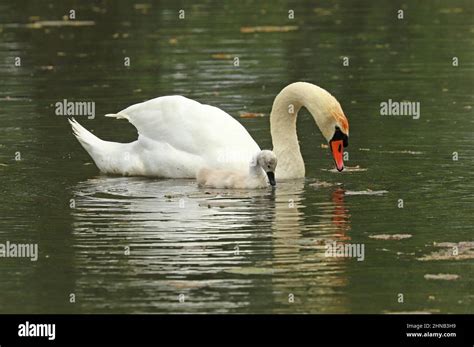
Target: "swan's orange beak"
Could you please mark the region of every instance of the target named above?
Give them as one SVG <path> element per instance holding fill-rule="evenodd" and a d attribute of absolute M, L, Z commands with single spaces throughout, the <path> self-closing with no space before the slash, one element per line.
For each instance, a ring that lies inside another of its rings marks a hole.
<path fill-rule="evenodd" d="M 343 170 L 344 169 L 343 158 L 343 140 L 331 140 L 330 143 L 331 150 L 336 166 L 336 167 L 339 172 Z"/>

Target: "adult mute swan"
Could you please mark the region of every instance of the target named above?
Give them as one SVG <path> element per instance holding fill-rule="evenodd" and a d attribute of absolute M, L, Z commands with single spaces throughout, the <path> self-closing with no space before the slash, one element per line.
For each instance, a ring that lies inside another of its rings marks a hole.
<path fill-rule="evenodd" d="M 194 178 L 201 167 L 246 171 L 252 156 L 261 149 L 243 126 L 234 118 L 220 109 L 180 96 L 164 96 L 130 106 L 116 114 L 109 114 L 105 116 L 127 120 L 135 126 L 138 132 L 138 139 L 130 143 L 118 143 L 101 140 L 83 127 L 73 119 L 70 121 L 74 134 L 102 172 L 111 174 L 153 176 L 168 178 Z M 296 82 L 285 87 L 275 98 L 270 116 L 271 132 L 274 152 L 278 158 L 279 164 L 275 174 L 278 179 L 304 178 L 305 168 L 298 141 L 296 130 L 297 114 L 301 107 L 306 107 L 312 115 L 322 134 L 329 143 L 336 166 L 339 171 L 343 170 L 343 147 L 348 146 L 349 124 L 338 101 L 327 91 L 315 85 L 304 82 Z"/>
<path fill-rule="evenodd" d="M 218 188 L 226 188 L 249 189 L 264 188 L 268 186 L 267 179 L 271 186 L 275 186 L 276 184 L 274 172 L 277 164 L 277 159 L 274 153 L 268 150 L 262 150 L 253 157 L 249 165 L 248 173 L 244 173 L 237 171 L 203 168 L 198 171 L 196 178 L 199 186 Z"/>

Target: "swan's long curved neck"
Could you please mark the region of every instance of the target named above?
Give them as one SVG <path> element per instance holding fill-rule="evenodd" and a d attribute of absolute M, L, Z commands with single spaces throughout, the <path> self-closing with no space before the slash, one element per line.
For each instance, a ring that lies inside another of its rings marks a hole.
<path fill-rule="evenodd" d="M 312 84 L 303 82 L 296 82 L 284 88 L 275 98 L 270 116 L 270 123 L 273 146 L 273 150 L 278 158 L 278 166 L 276 170 L 276 174 L 277 178 L 300 178 L 305 176 L 305 166 L 301 153 L 297 135 L 296 122 L 298 113 L 302 106 L 306 107 L 313 116 L 316 123 L 326 139 L 330 139 L 334 130 L 332 123 L 335 121 L 329 116 L 327 111 L 340 106 L 336 100 L 325 90 Z"/>

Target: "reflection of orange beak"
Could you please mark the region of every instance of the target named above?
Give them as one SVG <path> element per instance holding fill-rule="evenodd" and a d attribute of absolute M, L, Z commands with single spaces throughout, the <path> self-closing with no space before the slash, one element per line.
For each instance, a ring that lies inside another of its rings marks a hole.
<path fill-rule="evenodd" d="M 343 170 L 344 169 L 343 158 L 343 140 L 332 140 L 330 143 L 331 150 L 336 166 L 336 167 L 339 172 Z"/>

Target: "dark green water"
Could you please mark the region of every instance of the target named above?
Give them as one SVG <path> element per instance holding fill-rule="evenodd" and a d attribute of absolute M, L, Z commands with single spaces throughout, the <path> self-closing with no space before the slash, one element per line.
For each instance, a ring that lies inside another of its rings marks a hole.
<path fill-rule="evenodd" d="M 39 260 L 0 258 L 0 313 L 118 312 L 333 313 L 433 312 L 470 313 L 474 312 L 473 170 L 474 2 L 468 1 L 346 1 L 342 2 L 250 1 L 202 2 L 176 1 L 146 3 L 95 1 L 0 1 L 0 242 L 39 243 Z M 321 85 L 338 98 L 351 125 L 348 165 L 363 170 L 334 174 L 329 151 L 321 146 L 325 141 L 306 110 L 298 119 L 299 137 L 306 165 L 306 179 L 279 183 L 276 191 L 220 191 L 199 189 L 193 180 L 166 180 L 101 176 L 72 134 L 66 117 L 55 115 L 54 104 L 64 99 L 96 102 L 96 119 L 75 118 L 103 139 L 126 142 L 136 139 L 136 131 L 129 123 L 101 117 L 135 103 L 161 95 L 179 94 L 220 107 L 240 120 L 262 148 L 271 148 L 268 116 L 274 96 L 286 85 L 299 79 Z M 421 117 L 380 116 L 380 103 L 388 100 L 421 102 Z M 325 257 L 325 243 L 333 241 L 365 245 L 365 259 Z M 93 21 L 92 25 L 71 26 L 31 23 L 60 19 L 72 9 L 76 10 L 76 21 Z M 292 31 L 244 33 L 242 27 L 269 26 L 298 26 Z M 379 234 L 408 234 L 412 237 L 398 241 L 372 238 Z M 424 275 L 449 274 L 459 276 L 456 280 L 426 279 Z M 350 195 L 367 189 L 389 191 L 382 195 Z M 265 113 L 265 118 L 239 118 L 239 112 Z M 313 186 L 319 180 L 334 185 L 327 187 Z M 404 20 L 397 19 L 397 9 L 404 9 Z M 185 9 L 185 19 L 178 20 L 178 10 Z M 15 57 L 21 57 L 21 67 L 14 67 Z M 124 57 L 130 57 L 131 67 L 124 67 Z M 295 19 L 288 19 L 288 10 L 294 10 Z M 238 56 L 240 66 L 234 67 L 233 58 Z M 349 57 L 349 66 L 343 66 L 343 57 Z M 459 65 L 453 67 L 453 57 L 458 57 Z M 75 303 L 70 303 L 70 293 L 75 293 Z"/>

